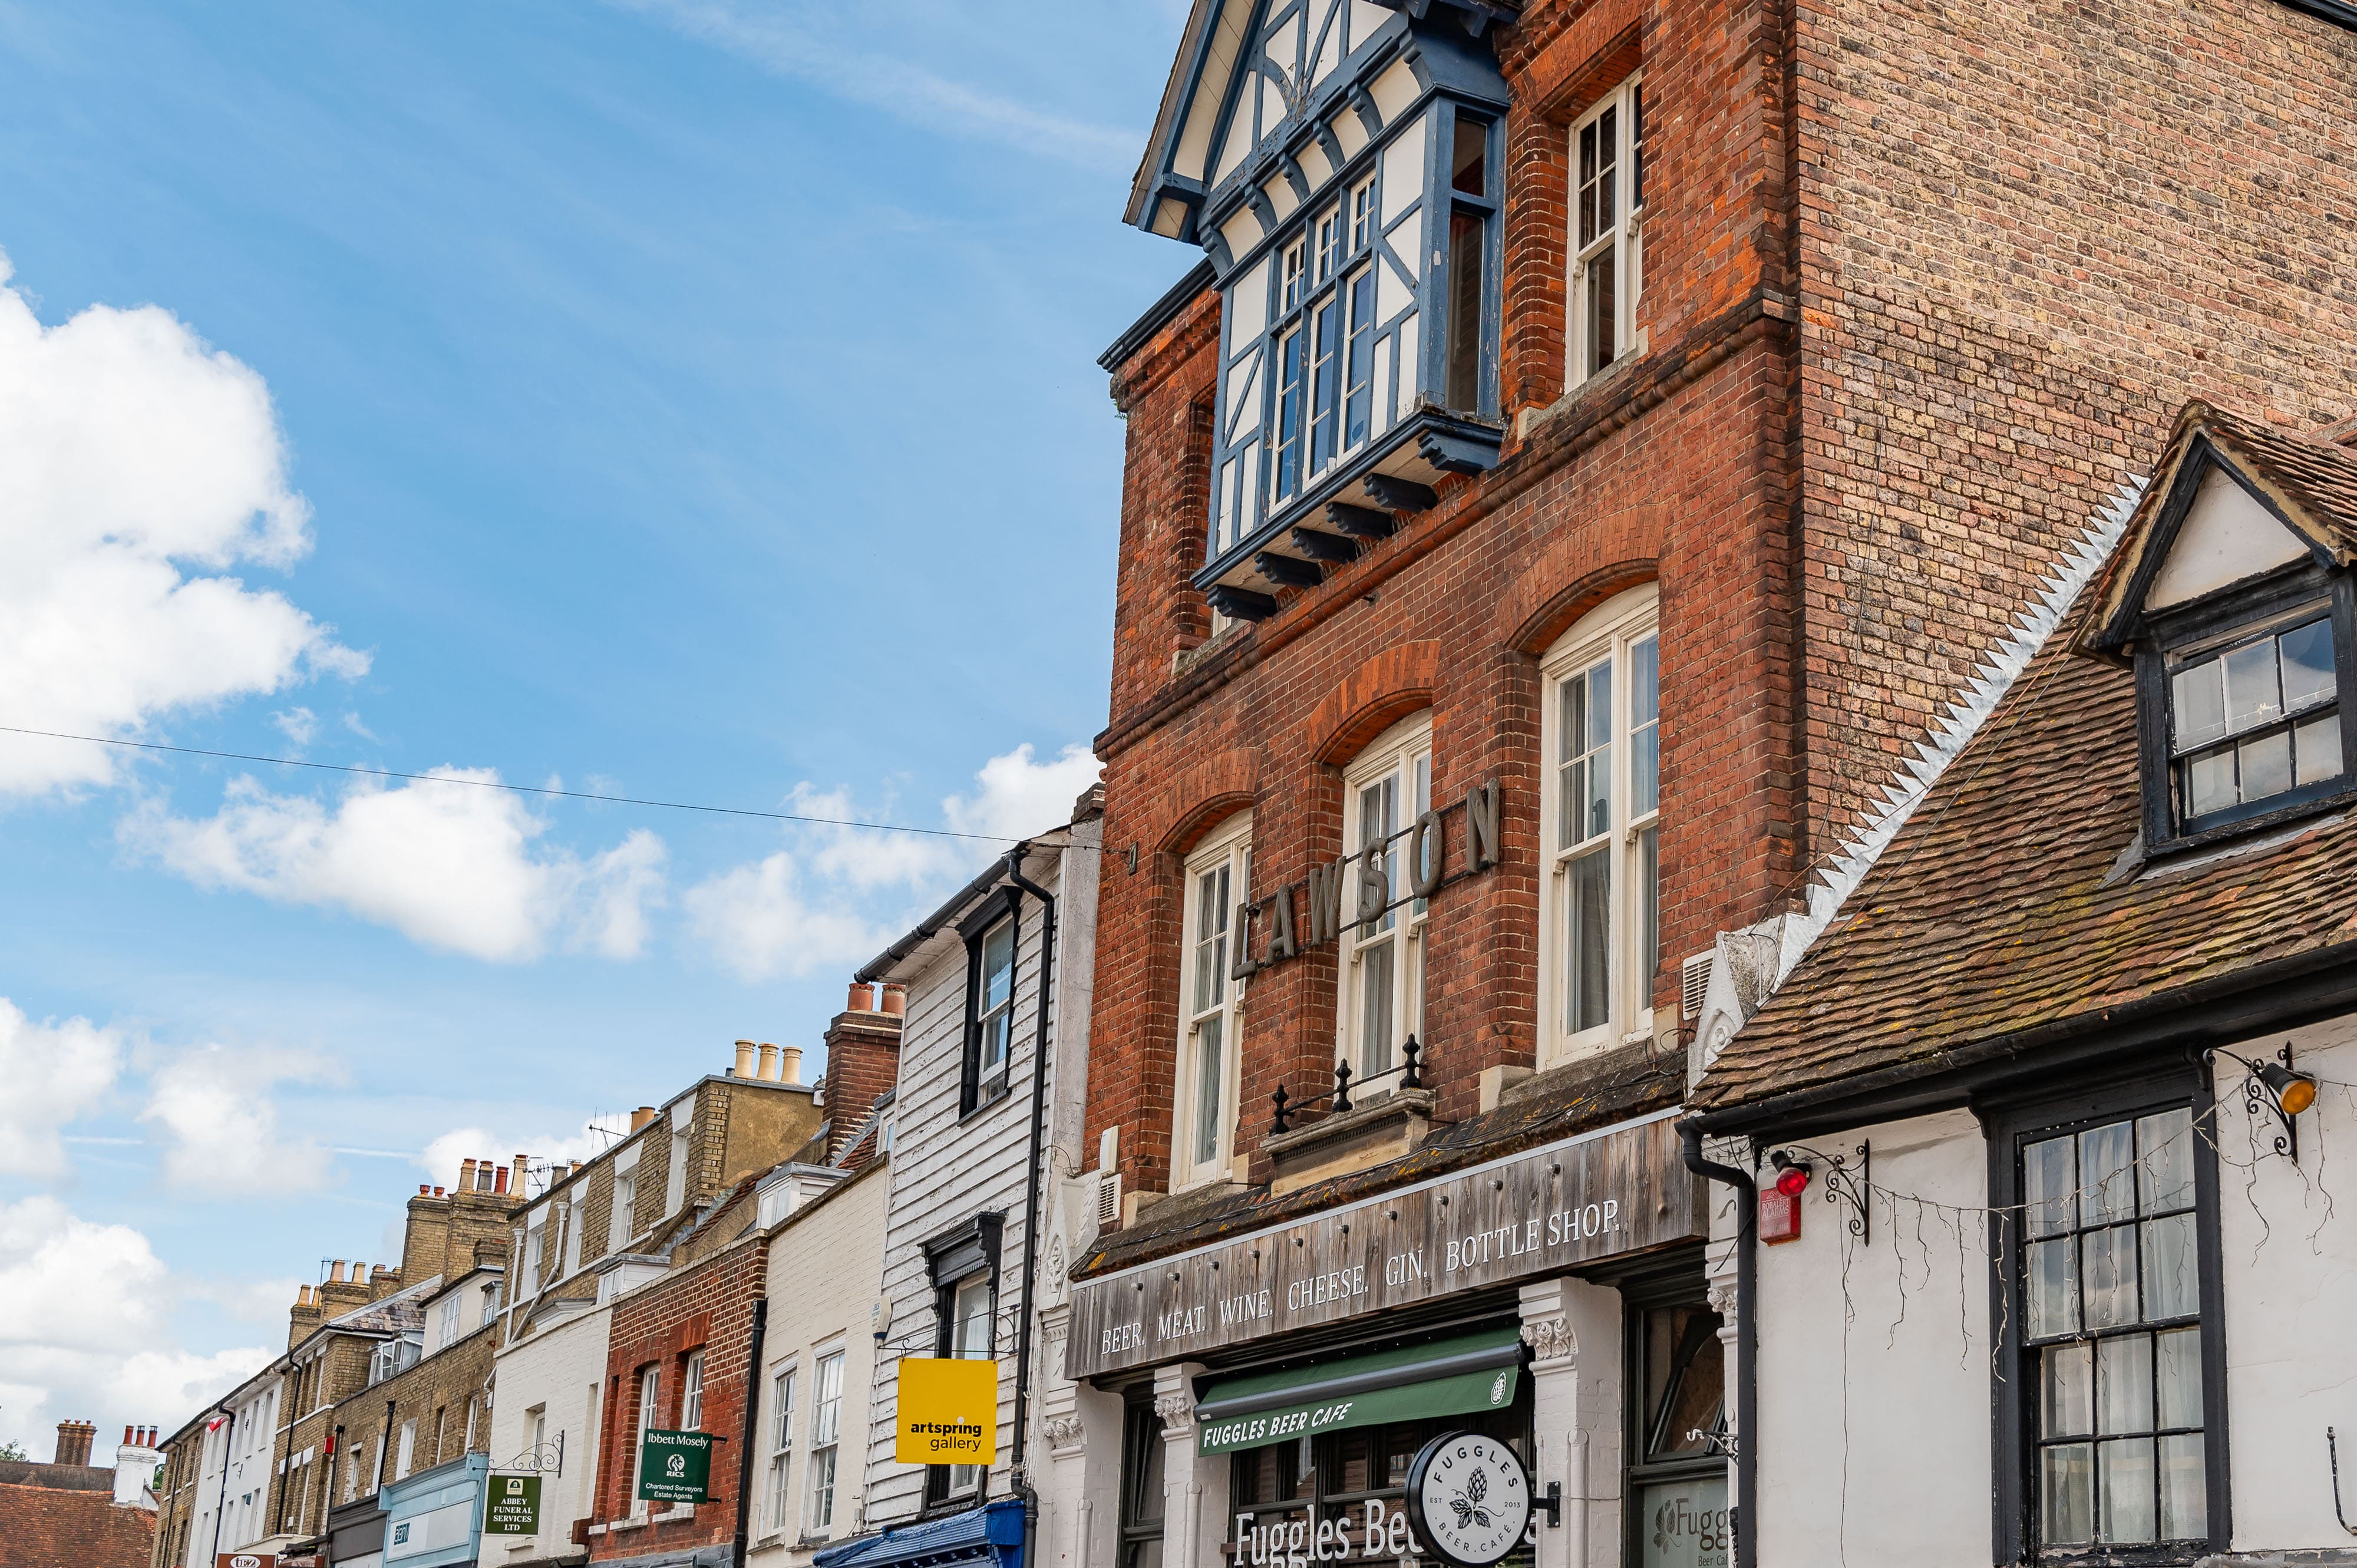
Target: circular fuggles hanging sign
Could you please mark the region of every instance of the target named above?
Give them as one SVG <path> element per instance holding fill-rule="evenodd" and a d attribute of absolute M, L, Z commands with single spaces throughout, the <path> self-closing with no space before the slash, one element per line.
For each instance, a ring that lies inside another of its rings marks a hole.
<path fill-rule="evenodd" d="M 1523 1539 L 1533 1514 L 1531 1485 L 1520 1457 L 1507 1443 L 1480 1434 L 1460 1431 L 1434 1437 L 1415 1457 L 1407 1476 L 1406 1506 L 1416 1536 L 1444 1560 L 1461 1568 L 1489 1568 L 1509 1555 Z"/>

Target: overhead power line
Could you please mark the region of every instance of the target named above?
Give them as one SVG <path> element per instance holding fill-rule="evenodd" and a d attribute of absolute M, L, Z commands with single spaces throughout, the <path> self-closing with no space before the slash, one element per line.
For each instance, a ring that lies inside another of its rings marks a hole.
<path fill-rule="evenodd" d="M 380 779 L 474 787 L 518 794 L 776 821 L 1010 844 L 1020 841 L 1011 837 L 742 808 L 610 795 L 434 774 L 426 774 L 79 735 L 0 725 L 0 733 L 77 741 L 103 746 L 314 769 Z"/>

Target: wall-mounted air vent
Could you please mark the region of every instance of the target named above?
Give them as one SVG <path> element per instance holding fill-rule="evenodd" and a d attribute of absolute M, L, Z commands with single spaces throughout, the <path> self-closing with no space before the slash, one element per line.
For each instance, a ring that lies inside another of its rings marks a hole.
<path fill-rule="evenodd" d="M 1699 1015 L 1706 995 L 1716 950 L 1697 953 L 1684 960 L 1682 966 L 1681 1022 L 1692 1022 Z"/>

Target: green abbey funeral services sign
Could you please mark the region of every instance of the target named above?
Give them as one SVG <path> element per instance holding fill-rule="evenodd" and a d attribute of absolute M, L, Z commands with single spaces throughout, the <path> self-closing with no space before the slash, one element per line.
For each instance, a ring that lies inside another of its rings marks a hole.
<path fill-rule="evenodd" d="M 486 1515 L 482 1532 L 488 1535 L 536 1535 L 539 1531 L 541 1477 L 537 1476 L 493 1475 L 488 1478 Z"/>
<path fill-rule="evenodd" d="M 713 1434 L 701 1432 L 649 1430 L 642 1435 L 637 1498 L 655 1502 L 699 1504 L 708 1500 L 708 1482 Z"/>

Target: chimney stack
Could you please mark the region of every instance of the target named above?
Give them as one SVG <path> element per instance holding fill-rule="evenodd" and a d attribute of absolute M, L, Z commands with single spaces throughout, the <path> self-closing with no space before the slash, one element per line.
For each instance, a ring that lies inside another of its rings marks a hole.
<path fill-rule="evenodd" d="M 889 1016 L 901 1017 L 905 1013 L 907 986 L 899 983 L 886 982 L 882 987 L 882 1011 Z"/>
<path fill-rule="evenodd" d="M 527 1156 L 520 1152 L 514 1156 L 512 1165 L 513 1172 L 512 1189 L 516 1195 L 522 1196 L 527 1191 L 526 1179 L 528 1165 Z"/>
<path fill-rule="evenodd" d="M 654 1120 L 656 1115 L 656 1108 L 650 1106 L 642 1106 L 636 1109 L 632 1114 L 629 1130 L 633 1133 L 642 1129 Z"/>
<path fill-rule="evenodd" d="M 754 1076 L 755 1042 L 746 1039 L 739 1039 L 735 1042 L 735 1064 L 732 1069 L 732 1075 L 739 1079 L 748 1079 Z"/>
<path fill-rule="evenodd" d="M 88 1466 L 96 1429 L 94 1424 L 86 1421 L 68 1420 L 58 1424 L 54 1463 L 60 1466 Z"/>
<path fill-rule="evenodd" d="M 823 1086 L 828 1127 L 827 1163 L 834 1163 L 879 1096 L 892 1089 L 897 1079 L 903 1018 L 873 1009 L 869 986 L 856 982 L 850 985 L 847 1009 L 831 1023 L 825 1037 L 829 1063 Z"/>
<path fill-rule="evenodd" d="M 791 1085 L 800 1085 L 800 1067 L 802 1051 L 799 1047 L 782 1047 L 780 1055 L 780 1081 Z"/>
<path fill-rule="evenodd" d="M 336 1260 L 331 1262 L 328 1283 L 340 1283 L 344 1282 L 345 1261 Z"/>
<path fill-rule="evenodd" d="M 854 980 L 849 983 L 845 1012 L 862 1013 L 874 1011 L 873 992 L 868 983 Z"/>
<path fill-rule="evenodd" d="M 472 1158 L 463 1159 L 457 1190 L 463 1192 L 474 1190 L 475 1183 L 476 1161 Z"/>

